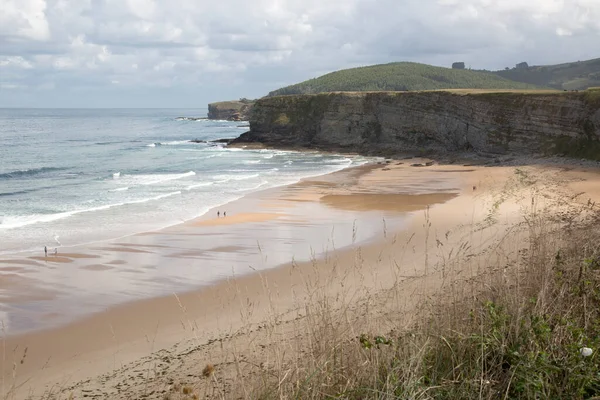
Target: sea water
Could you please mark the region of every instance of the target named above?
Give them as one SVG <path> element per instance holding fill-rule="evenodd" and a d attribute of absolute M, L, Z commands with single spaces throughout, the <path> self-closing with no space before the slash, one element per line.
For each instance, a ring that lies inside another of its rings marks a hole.
<path fill-rule="evenodd" d="M 236 137 L 248 130 L 248 122 L 234 122 L 180 117 L 205 117 L 206 109 L 185 110 L 165 109 L 0 109 L 0 254 L 5 254 L 90 243 L 170 226 L 202 215 L 211 208 L 239 198 L 250 192 L 292 183 L 306 177 L 328 173 L 365 162 L 364 158 L 301 152 L 231 148 L 211 141 Z"/>

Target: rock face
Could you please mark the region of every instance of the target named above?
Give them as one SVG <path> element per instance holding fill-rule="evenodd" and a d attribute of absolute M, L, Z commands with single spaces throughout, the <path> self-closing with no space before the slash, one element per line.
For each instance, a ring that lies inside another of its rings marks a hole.
<path fill-rule="evenodd" d="M 244 100 L 240 101 L 227 101 L 211 103 L 208 106 L 208 118 L 211 119 L 227 120 L 232 121 L 246 121 L 249 119 L 249 115 L 252 109 L 253 102 L 248 100 Z"/>
<path fill-rule="evenodd" d="M 435 152 L 455 152 L 543 154 L 556 154 L 600 160 L 600 91 L 589 90 L 582 92 L 485 92 L 464 94 L 460 92 L 403 92 L 333 93 L 271 97 L 260 99 L 255 103 L 250 122 L 250 131 L 237 138 L 234 143 L 260 142 L 268 145 L 298 148 L 311 148 L 388 155 L 396 153 Z"/>

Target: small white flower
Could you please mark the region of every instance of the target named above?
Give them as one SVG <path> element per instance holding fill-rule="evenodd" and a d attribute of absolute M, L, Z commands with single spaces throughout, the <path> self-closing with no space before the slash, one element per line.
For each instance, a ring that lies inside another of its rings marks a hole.
<path fill-rule="evenodd" d="M 584 357 L 587 357 L 592 355 L 593 351 L 591 348 L 586 347 L 582 347 L 580 350 L 580 354 Z"/>

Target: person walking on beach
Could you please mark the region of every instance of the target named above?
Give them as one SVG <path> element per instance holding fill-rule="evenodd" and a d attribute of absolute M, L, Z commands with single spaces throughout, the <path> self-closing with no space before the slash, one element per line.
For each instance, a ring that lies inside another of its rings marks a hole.
<path fill-rule="evenodd" d="M 54 253 L 55 256 L 57 256 L 57 248 L 55 248 Z"/>
<path fill-rule="evenodd" d="M 47 257 L 47 246 L 44 246 L 44 249 L 45 257 Z"/>
<path fill-rule="evenodd" d="M 220 215 L 220 211 L 217 212 L 217 216 L 219 219 Z"/>
<path fill-rule="evenodd" d="M 223 212 L 223 217 L 226 217 L 226 211 Z"/>

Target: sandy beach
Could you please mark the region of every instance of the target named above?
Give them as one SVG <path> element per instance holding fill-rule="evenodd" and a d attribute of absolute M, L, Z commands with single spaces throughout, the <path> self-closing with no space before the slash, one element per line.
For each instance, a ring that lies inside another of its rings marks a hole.
<path fill-rule="evenodd" d="M 374 322 L 383 329 L 391 314 L 403 314 L 409 324 L 414 307 L 446 283 L 447 270 L 456 257 L 461 257 L 464 280 L 477 275 L 491 257 L 498 257 L 500 245 L 522 217 L 521 210 L 529 205 L 534 194 L 550 205 L 568 195 L 581 202 L 600 201 L 600 176 L 597 169 L 555 165 L 523 166 L 434 165 L 414 167 L 429 160 L 414 159 L 367 165 L 301 181 L 294 185 L 258 192 L 220 208 L 227 216 L 217 218 L 215 209 L 198 219 L 162 230 L 59 251 L 58 256 L 22 255 L 0 258 L 0 283 L 5 311 L 15 316 L 5 328 L 3 344 L 3 393 L 8 399 L 141 398 L 162 399 L 176 385 L 189 384 L 200 397 L 225 398 L 236 381 L 256 379 L 255 371 L 299 355 L 294 339 L 311 320 L 306 308 L 324 294 L 335 303 L 332 309 L 343 309 L 351 315 L 362 315 L 366 327 Z M 504 256 L 519 252 L 518 231 L 502 249 Z M 364 299 L 377 310 L 364 314 Z M 202 375 L 207 363 L 215 367 L 214 373 Z M 286 355 L 272 353 L 273 349 L 286 349 Z M 347 332 L 348 339 L 360 333 L 359 325 L 356 332 Z"/>

